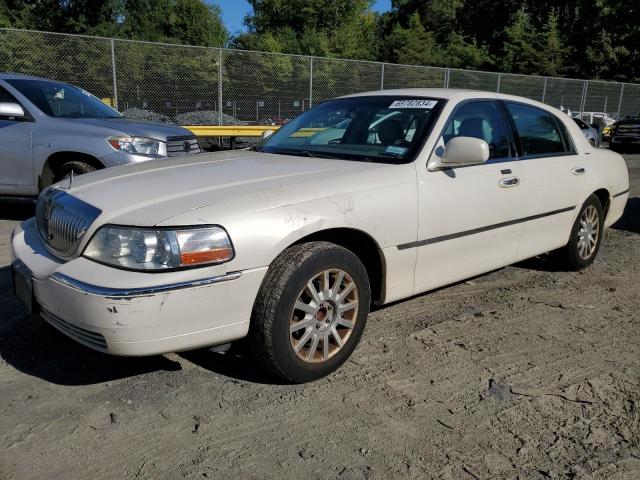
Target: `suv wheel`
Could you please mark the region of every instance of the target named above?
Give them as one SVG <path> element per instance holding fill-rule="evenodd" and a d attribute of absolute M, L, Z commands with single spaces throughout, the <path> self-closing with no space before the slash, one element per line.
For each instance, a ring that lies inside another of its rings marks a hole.
<path fill-rule="evenodd" d="M 54 183 L 55 183 L 68 178 L 72 175 L 72 171 L 74 176 L 92 172 L 97 169 L 93 166 L 84 162 L 76 161 L 70 161 L 61 165 L 56 171 L 54 177 Z"/>
<path fill-rule="evenodd" d="M 356 255 L 344 248 L 328 242 L 312 242 L 291 247 L 283 252 L 271 265 L 258 294 L 252 315 L 249 340 L 253 353 L 262 364 L 275 374 L 288 381 L 300 383 L 318 379 L 334 371 L 344 363 L 355 349 L 365 328 L 370 302 L 370 288 L 366 269 Z"/>

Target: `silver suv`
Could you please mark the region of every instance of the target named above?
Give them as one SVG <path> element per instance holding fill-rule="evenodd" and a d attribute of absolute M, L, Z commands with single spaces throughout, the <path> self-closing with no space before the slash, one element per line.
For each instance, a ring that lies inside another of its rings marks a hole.
<path fill-rule="evenodd" d="M 80 174 L 107 167 L 175 156 L 200 153 L 197 138 L 189 131 L 179 126 L 129 120 L 83 89 L 61 82 L 23 75 L 0 73 L 0 196 L 36 196 L 41 189 L 72 174 Z"/>

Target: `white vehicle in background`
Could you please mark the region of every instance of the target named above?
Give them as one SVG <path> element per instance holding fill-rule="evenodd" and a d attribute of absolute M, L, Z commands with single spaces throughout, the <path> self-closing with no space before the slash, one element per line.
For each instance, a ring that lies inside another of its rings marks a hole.
<path fill-rule="evenodd" d="M 573 121 L 558 110 L 528 99 L 493 93 L 439 89 L 407 89 L 364 93 L 324 102 L 292 120 L 252 150 L 211 153 L 184 159 L 136 164 L 94 172 L 46 189 L 39 197 L 35 218 L 23 222 L 11 236 L 15 293 L 28 310 L 36 312 L 62 332 L 93 349 L 118 355 L 150 355 L 228 343 L 247 336 L 258 363 L 291 382 L 306 382 L 331 373 L 348 359 L 362 336 L 371 304 L 387 304 L 554 250 L 570 269 L 582 269 L 594 262 L 605 228 L 620 218 L 628 198 L 629 182 L 625 160 L 614 152 L 593 148 Z M 311 143 L 309 129 L 330 128 L 349 118 L 348 126 L 322 143 Z M 319 119 L 331 118 L 334 123 L 318 128 Z M 370 124 L 384 117 L 373 136 Z"/>
<path fill-rule="evenodd" d="M 583 121 L 590 125 L 597 125 L 601 127 L 601 129 L 604 127 L 613 125 L 616 121 L 616 120 L 604 112 L 582 112 L 579 116 Z"/>

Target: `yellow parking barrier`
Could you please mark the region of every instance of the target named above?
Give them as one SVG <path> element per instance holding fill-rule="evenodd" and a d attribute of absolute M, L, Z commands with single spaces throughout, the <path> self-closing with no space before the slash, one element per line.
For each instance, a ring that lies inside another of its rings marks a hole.
<path fill-rule="evenodd" d="M 270 130 L 273 131 L 277 130 L 280 126 L 246 125 L 240 125 L 236 126 L 183 126 L 192 132 L 197 136 L 212 137 L 260 137 L 265 132 Z"/>

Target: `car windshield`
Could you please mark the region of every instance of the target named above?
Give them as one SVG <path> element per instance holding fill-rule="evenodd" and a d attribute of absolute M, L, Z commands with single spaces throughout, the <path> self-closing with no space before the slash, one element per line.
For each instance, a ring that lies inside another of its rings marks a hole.
<path fill-rule="evenodd" d="M 68 84 L 43 80 L 27 79 L 7 79 L 6 81 L 26 97 L 44 113 L 49 116 L 61 118 L 120 118 L 120 114 L 86 91 Z"/>
<path fill-rule="evenodd" d="M 304 156 L 393 163 L 405 163 L 413 160 L 430 130 L 443 102 L 439 99 L 420 97 L 372 96 L 343 98 L 325 102 L 299 116 L 284 126 L 254 148 L 262 152 Z"/>

